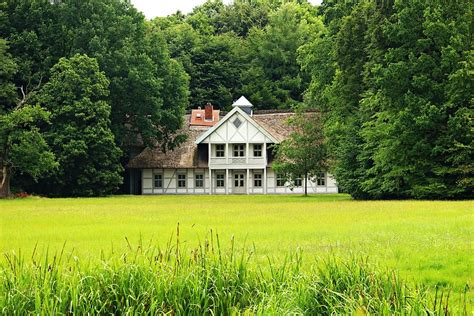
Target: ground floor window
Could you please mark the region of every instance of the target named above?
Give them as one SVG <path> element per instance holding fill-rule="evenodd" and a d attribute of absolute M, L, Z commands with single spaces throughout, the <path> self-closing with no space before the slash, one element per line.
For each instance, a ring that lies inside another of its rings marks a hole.
<path fill-rule="evenodd" d="M 178 188 L 186 188 L 186 174 L 178 174 Z"/>
<path fill-rule="evenodd" d="M 202 174 L 195 174 L 195 187 L 198 188 L 202 188 L 204 185 L 204 175 Z"/>
<path fill-rule="evenodd" d="M 277 187 L 283 187 L 285 186 L 285 182 L 283 178 L 283 175 L 281 174 L 277 174 L 276 177 L 276 183 Z"/>
<path fill-rule="evenodd" d="M 217 173 L 216 176 L 216 187 L 224 187 L 225 185 L 225 174 L 223 173 Z"/>
<path fill-rule="evenodd" d="M 302 185 L 302 179 L 300 176 L 298 179 L 297 177 L 294 181 L 295 186 L 297 187 L 301 187 Z"/>
<path fill-rule="evenodd" d="M 162 188 L 163 186 L 163 175 L 161 174 L 154 174 L 154 188 Z"/>
<path fill-rule="evenodd" d="M 254 174 L 254 187 L 262 187 L 262 175 L 261 173 L 258 173 Z"/>
<path fill-rule="evenodd" d="M 316 179 L 317 185 L 320 186 L 325 186 L 326 184 L 325 177 L 325 173 L 318 173 Z"/>

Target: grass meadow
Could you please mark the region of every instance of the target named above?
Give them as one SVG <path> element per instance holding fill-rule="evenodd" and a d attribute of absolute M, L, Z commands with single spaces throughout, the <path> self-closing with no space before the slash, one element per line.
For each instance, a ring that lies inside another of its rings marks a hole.
<path fill-rule="evenodd" d="M 63 284 L 64 289 L 70 289 L 71 277 L 62 279 L 58 275 L 64 272 L 55 262 L 61 257 L 65 267 L 72 264 L 77 268 L 94 275 L 121 281 L 119 272 L 124 263 L 128 264 L 133 256 L 143 270 L 127 270 L 126 275 L 146 278 L 146 273 L 159 273 L 171 278 L 167 284 L 177 282 L 173 271 L 184 262 L 201 262 L 207 256 L 214 272 L 224 267 L 222 274 L 229 276 L 223 281 L 233 284 L 241 279 L 242 271 L 254 276 L 255 286 L 249 288 L 247 305 L 233 301 L 232 297 L 218 309 L 215 298 L 209 305 L 214 312 L 284 313 L 325 313 L 324 310 L 312 310 L 306 306 L 316 306 L 314 295 L 300 303 L 306 294 L 299 291 L 310 288 L 314 290 L 317 284 L 327 289 L 337 285 L 338 280 L 345 279 L 346 303 L 328 311 L 342 311 L 347 308 L 356 313 L 360 306 L 365 306 L 361 311 L 376 313 L 393 312 L 385 305 L 397 301 L 389 296 L 406 291 L 406 297 L 424 297 L 418 289 L 425 288 L 430 297 L 429 304 L 438 304 L 443 298 L 438 298 L 433 302 L 437 289 L 450 296 L 450 304 L 458 305 L 458 313 L 470 313 L 473 305 L 473 271 L 474 201 L 355 201 L 345 194 L 304 197 L 300 196 L 120 196 L 104 198 L 60 199 L 31 198 L 0 201 L 0 240 L 3 292 L 31 293 L 31 305 L 23 308 L 31 311 L 45 308 L 33 289 L 26 290 L 43 266 L 51 274 L 56 273 L 54 284 Z M 377 277 L 367 277 L 368 282 L 388 282 L 390 295 L 365 292 L 357 300 L 351 301 L 356 295 L 351 291 L 362 282 L 359 278 L 372 273 Z M 203 274 L 187 264 L 183 278 L 196 284 L 209 278 L 209 270 Z M 164 313 L 190 313 L 188 309 L 154 304 L 162 299 L 141 307 Z M 258 306 L 264 300 L 260 295 L 266 291 L 270 294 L 266 298 L 274 301 L 274 305 Z M 279 286 L 278 290 L 265 283 L 267 273 Z M 392 273 L 409 286 L 405 291 L 399 283 L 392 281 Z M 285 291 L 293 306 L 280 306 Z M 383 297 L 365 304 L 359 302 L 378 295 Z M 194 292 L 202 309 L 202 299 L 206 294 Z M 95 312 L 115 311 L 104 302 L 103 309 Z M 309 280 L 316 274 L 320 281 L 312 284 Z M 222 265 L 222 255 L 233 264 Z M 7 302 L 15 302 L 15 295 L 10 294 Z M 335 298 L 324 297 L 326 305 Z M 417 309 L 412 306 L 408 310 L 416 314 Z M 151 261 L 164 262 L 157 267 Z M 165 297 L 171 290 L 162 289 Z M 121 301 L 116 297 L 104 301 Z M 303 276 L 296 281 L 298 273 Z M 75 297 L 70 292 L 66 297 Z M 196 314 L 204 313 L 201 308 Z M 440 306 L 442 312 L 447 306 Z M 345 278 L 337 275 L 353 276 Z M 58 311 L 51 307 L 50 312 Z M 284 287 L 292 284 L 291 289 Z"/>

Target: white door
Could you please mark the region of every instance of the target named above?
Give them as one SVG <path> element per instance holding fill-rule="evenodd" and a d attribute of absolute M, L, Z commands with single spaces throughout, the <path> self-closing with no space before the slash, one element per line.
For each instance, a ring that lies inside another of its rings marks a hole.
<path fill-rule="evenodd" d="M 243 172 L 234 172 L 233 179 L 233 193 L 238 194 L 245 194 L 246 192 L 245 173 Z"/>

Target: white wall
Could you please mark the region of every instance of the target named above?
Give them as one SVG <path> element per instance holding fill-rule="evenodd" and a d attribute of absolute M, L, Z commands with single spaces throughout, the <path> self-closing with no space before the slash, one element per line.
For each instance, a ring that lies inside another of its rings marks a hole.
<path fill-rule="evenodd" d="M 209 194 L 210 181 L 209 176 L 209 169 L 146 169 L 142 170 L 142 194 Z M 304 187 L 297 187 L 292 190 L 287 186 L 283 187 L 276 187 L 276 176 L 273 169 L 267 168 L 266 186 L 267 194 L 300 194 L 304 193 Z M 308 181 L 308 193 L 337 193 L 338 189 L 335 181 L 330 174 L 326 174 L 326 182 L 324 186 L 318 186 L 312 181 Z M 224 188 L 217 188 L 215 177 L 216 170 L 213 170 L 212 194 L 226 194 L 226 187 L 228 194 L 232 194 L 233 182 L 233 171 L 229 170 Z M 265 185 L 266 184 L 262 183 L 262 187 L 254 187 L 254 175 L 257 171 L 262 173 L 262 182 L 266 182 L 262 168 L 257 170 L 249 170 L 249 181 L 245 183 L 247 184 L 249 194 L 263 194 Z M 153 188 L 154 181 L 152 176 L 156 173 L 163 174 L 163 188 Z M 195 173 L 204 174 L 204 188 L 195 188 Z M 186 188 L 177 188 L 177 174 L 186 174 Z"/>

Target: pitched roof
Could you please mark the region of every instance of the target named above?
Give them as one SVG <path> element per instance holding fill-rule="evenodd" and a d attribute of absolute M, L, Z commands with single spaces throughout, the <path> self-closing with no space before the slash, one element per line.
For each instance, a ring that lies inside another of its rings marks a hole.
<path fill-rule="evenodd" d="M 220 111 L 218 110 L 213 110 L 213 119 L 209 121 L 205 120 L 205 110 L 203 109 L 193 109 L 191 113 L 191 120 L 190 125 L 203 126 L 212 126 L 216 124 L 219 120 L 220 116 L 219 116 Z"/>
<path fill-rule="evenodd" d="M 247 119 L 249 123 L 253 124 L 258 130 L 264 134 L 270 139 L 277 143 L 279 142 L 275 137 L 264 128 L 253 120 L 251 116 L 250 116 L 239 107 L 233 107 L 235 108 L 228 113 L 226 115 L 219 123 L 215 125 L 200 136 L 196 141 L 196 143 L 200 143 L 202 142 L 209 136 L 229 119 L 230 119 L 235 112 L 237 112 Z"/>
<path fill-rule="evenodd" d="M 145 148 L 141 153 L 130 160 L 127 166 L 129 168 L 186 168 L 207 167 L 207 162 L 200 160 L 198 153 L 198 147 L 195 143 L 196 139 L 210 127 L 200 126 L 198 127 L 190 125 L 190 115 L 185 115 L 185 123 L 182 129 L 178 133 L 187 135 L 187 140 L 183 143 L 173 150 L 168 151 L 164 153 L 160 148 Z"/>
<path fill-rule="evenodd" d="M 254 114 L 252 117 L 254 121 L 255 121 L 266 130 L 280 142 L 287 138 L 290 134 L 292 130 L 290 126 L 287 124 L 288 120 L 295 114 L 292 112 L 288 112 L 284 113 L 276 113 Z"/>
<path fill-rule="evenodd" d="M 249 100 L 244 97 L 246 96 L 241 96 L 239 99 L 232 104 L 232 107 L 253 107 L 253 103 L 252 105 Z"/>
<path fill-rule="evenodd" d="M 193 126 L 190 124 L 191 120 L 191 114 L 185 115 L 185 123 L 183 128 L 178 132 L 187 135 L 187 140 L 175 149 L 165 153 L 159 148 L 146 148 L 138 155 L 130 160 L 127 166 L 129 168 L 141 169 L 164 168 L 208 168 L 207 161 L 202 160 L 199 156 L 197 140 L 212 128 L 204 126 Z M 288 120 L 294 113 L 269 113 L 255 114 L 250 118 L 259 125 L 280 142 L 286 138 L 291 132 L 291 127 L 286 124 Z M 241 109 L 236 110 L 244 113 Z M 215 125 L 221 124 L 224 120 Z"/>

